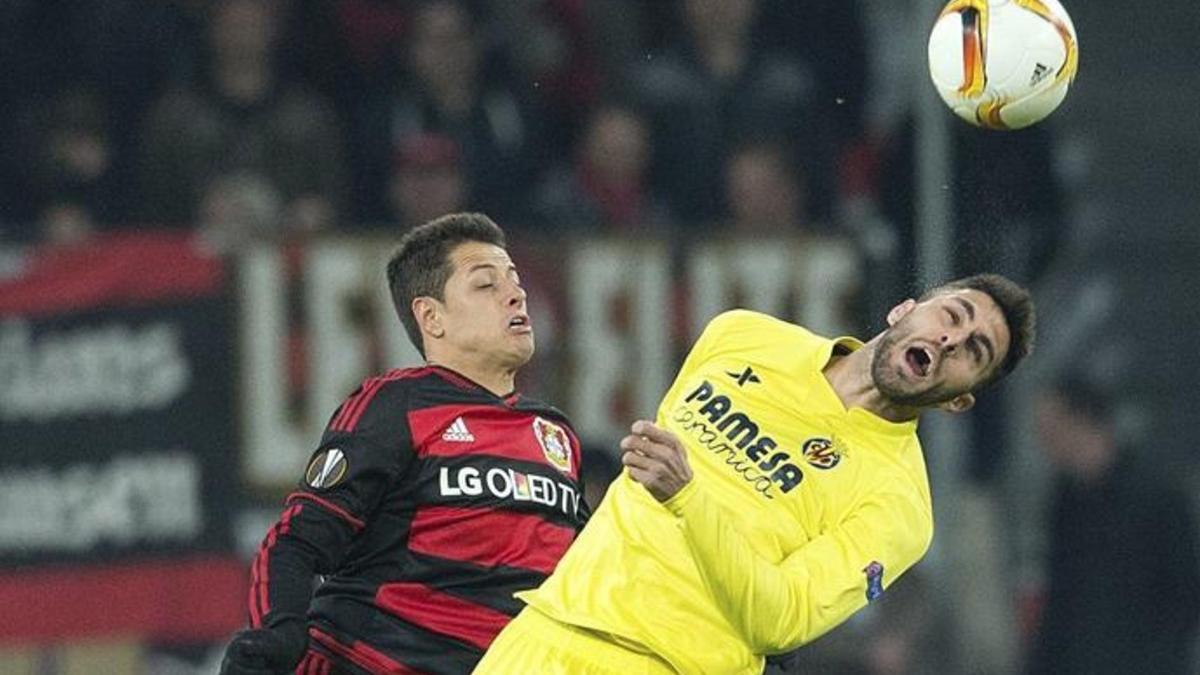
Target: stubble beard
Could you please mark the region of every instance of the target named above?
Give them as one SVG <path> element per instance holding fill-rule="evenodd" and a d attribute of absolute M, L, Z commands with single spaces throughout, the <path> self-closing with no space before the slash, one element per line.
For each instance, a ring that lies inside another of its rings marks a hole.
<path fill-rule="evenodd" d="M 874 350 L 871 363 L 871 374 L 874 385 L 885 398 L 895 405 L 916 408 L 923 408 L 941 403 L 954 397 L 941 390 L 936 386 L 918 390 L 912 388 L 913 384 L 922 385 L 918 383 L 911 383 L 891 364 L 893 352 L 907 335 L 900 333 L 894 325 L 887 329 Z"/>

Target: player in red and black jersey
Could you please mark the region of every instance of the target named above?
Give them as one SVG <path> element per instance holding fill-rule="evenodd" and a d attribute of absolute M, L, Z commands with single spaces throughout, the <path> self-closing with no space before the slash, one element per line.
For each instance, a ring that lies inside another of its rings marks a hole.
<path fill-rule="evenodd" d="M 532 356 L 534 343 L 522 289 L 500 229 L 484 215 L 454 213 L 410 231 L 388 265 L 388 280 L 401 321 L 428 361 L 425 367 L 392 371 L 364 382 L 334 413 L 296 491 L 287 498 L 281 519 L 270 529 L 251 568 L 250 629 L 238 634 L 227 648 L 222 675 L 470 673 L 498 631 L 522 608 L 512 593 L 537 586 L 550 573 L 587 518 L 581 480 L 580 443 L 566 418 L 558 410 L 514 393 L 514 375 Z"/>

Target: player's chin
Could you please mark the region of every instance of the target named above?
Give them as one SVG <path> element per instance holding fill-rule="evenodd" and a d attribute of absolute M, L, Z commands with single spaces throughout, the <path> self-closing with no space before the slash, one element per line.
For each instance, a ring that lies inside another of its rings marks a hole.
<path fill-rule="evenodd" d="M 902 372 L 898 371 L 894 376 L 883 381 L 877 381 L 876 386 L 883 395 L 894 404 L 905 405 L 912 405 L 926 399 L 932 387 L 930 382 L 915 379 Z"/>
<path fill-rule="evenodd" d="M 518 365 L 523 365 L 529 361 L 535 352 L 535 340 L 531 331 L 527 333 L 521 334 L 511 336 L 512 358 L 518 362 Z"/>

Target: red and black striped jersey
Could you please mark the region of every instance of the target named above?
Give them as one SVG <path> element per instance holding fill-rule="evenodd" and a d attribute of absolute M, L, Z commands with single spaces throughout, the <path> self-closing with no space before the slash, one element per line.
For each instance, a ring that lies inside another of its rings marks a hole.
<path fill-rule="evenodd" d="M 296 491 L 286 499 L 283 514 L 267 535 L 253 564 L 250 598 L 251 626 L 269 626 L 307 616 L 310 638 L 337 656 L 371 673 L 469 673 L 497 633 L 523 606 L 512 594 L 538 586 L 552 570 L 588 517 L 581 483 L 580 443 L 564 414 L 551 407 L 515 394 L 502 398 L 448 369 L 434 366 L 393 371 L 367 380 L 335 411 Z M 314 574 L 322 579 L 313 591 Z"/>

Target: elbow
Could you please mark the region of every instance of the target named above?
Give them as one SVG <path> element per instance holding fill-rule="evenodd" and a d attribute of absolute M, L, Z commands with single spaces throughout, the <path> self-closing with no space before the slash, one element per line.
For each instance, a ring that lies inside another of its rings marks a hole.
<path fill-rule="evenodd" d="M 749 646 L 755 653 L 769 655 L 789 652 L 810 642 L 818 636 L 812 632 L 813 623 L 799 612 L 780 612 L 775 616 L 780 617 L 771 625 L 762 625 L 743 634 L 750 635 Z"/>
<path fill-rule="evenodd" d="M 785 640 L 780 636 L 771 636 L 759 641 L 751 647 L 755 654 L 769 655 L 774 655 L 789 652 L 805 644 L 805 641 L 793 641 Z"/>
<path fill-rule="evenodd" d="M 778 631 L 755 636 L 750 646 L 754 653 L 766 655 L 774 655 L 792 651 L 812 641 L 816 636 L 809 635 L 807 630 L 797 630 L 793 627 L 780 626 Z"/>

